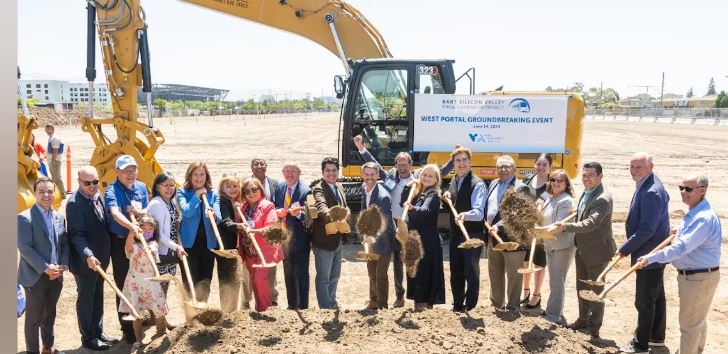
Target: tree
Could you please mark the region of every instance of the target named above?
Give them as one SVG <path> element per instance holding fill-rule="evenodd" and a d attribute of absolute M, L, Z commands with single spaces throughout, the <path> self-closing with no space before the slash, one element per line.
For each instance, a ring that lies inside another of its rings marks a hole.
<path fill-rule="evenodd" d="M 709 84 L 708 91 L 706 95 L 714 95 L 716 94 L 714 78 L 711 78 Z"/>
<path fill-rule="evenodd" d="M 693 88 L 691 87 L 688 91 L 686 95 L 687 98 L 690 98 L 694 96 Z"/>
<path fill-rule="evenodd" d="M 716 100 L 716 108 L 728 108 L 728 95 L 725 91 L 721 91 Z"/>

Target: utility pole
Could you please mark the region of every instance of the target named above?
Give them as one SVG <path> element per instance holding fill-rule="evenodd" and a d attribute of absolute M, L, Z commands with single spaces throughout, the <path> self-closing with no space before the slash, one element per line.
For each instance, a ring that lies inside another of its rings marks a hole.
<path fill-rule="evenodd" d="M 666 73 L 662 72 L 662 82 L 661 87 L 660 104 L 660 105 L 661 110 L 663 106 L 663 100 L 664 88 L 665 74 Z"/>

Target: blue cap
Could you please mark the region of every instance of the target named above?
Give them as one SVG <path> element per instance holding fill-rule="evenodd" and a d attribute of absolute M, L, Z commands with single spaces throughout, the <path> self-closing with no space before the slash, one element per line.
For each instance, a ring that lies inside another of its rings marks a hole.
<path fill-rule="evenodd" d="M 127 155 L 121 155 L 116 161 L 116 169 L 122 170 L 129 166 L 138 166 L 135 161 L 131 156 Z"/>

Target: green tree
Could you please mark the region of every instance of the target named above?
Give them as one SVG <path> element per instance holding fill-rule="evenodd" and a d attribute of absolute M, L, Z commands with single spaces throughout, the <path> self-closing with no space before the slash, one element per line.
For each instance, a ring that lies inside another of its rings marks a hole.
<path fill-rule="evenodd" d="M 707 95 L 716 95 L 715 84 L 714 78 L 711 78 L 709 83 Z"/>
<path fill-rule="evenodd" d="M 693 88 L 691 87 L 688 91 L 686 95 L 687 98 L 690 98 L 694 96 Z"/>
<path fill-rule="evenodd" d="M 716 100 L 716 108 L 728 108 L 728 95 L 725 91 L 721 91 Z"/>

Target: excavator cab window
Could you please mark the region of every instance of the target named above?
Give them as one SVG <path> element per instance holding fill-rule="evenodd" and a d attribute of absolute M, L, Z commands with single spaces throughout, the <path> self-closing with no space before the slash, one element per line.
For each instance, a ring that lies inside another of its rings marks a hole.
<path fill-rule="evenodd" d="M 427 94 L 444 94 L 446 90 L 444 90 L 440 73 L 439 66 L 435 65 L 417 65 L 417 75 L 415 85 L 418 93 Z"/>
<path fill-rule="evenodd" d="M 363 73 L 360 86 L 356 93 L 353 119 L 355 134 L 361 134 L 364 139 L 364 143 L 378 161 L 391 161 L 398 152 L 407 150 L 408 144 L 408 130 L 409 126 L 407 114 L 408 92 L 408 70 L 404 68 L 372 69 Z"/>

